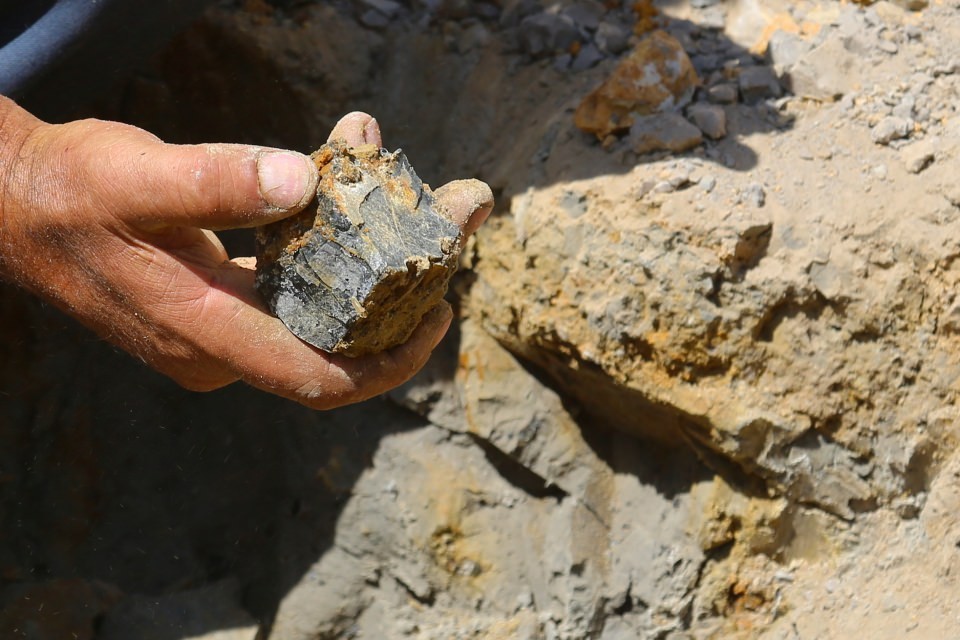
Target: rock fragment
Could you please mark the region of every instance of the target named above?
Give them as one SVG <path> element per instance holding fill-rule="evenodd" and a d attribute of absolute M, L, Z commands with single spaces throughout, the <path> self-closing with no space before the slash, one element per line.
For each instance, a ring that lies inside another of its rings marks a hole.
<path fill-rule="evenodd" d="M 593 67 L 604 59 L 603 55 L 594 44 L 588 43 L 582 47 L 571 63 L 570 68 L 574 71 L 581 71 Z"/>
<path fill-rule="evenodd" d="M 909 120 L 893 116 L 887 116 L 878 122 L 871 132 L 871 137 L 874 142 L 881 145 L 889 145 L 892 141 L 905 138 L 909 135 L 911 128 L 911 124 Z"/>
<path fill-rule="evenodd" d="M 664 31 L 654 31 L 637 46 L 620 64 L 603 84 L 585 98 L 575 112 L 575 124 L 583 131 L 594 134 L 602 140 L 611 134 L 628 130 L 636 117 L 678 109 L 689 102 L 700 81 L 686 53 L 678 41 Z"/>
<path fill-rule="evenodd" d="M 688 118 L 708 137 L 715 140 L 726 136 L 726 115 L 724 110 L 721 106 L 714 104 L 698 103 L 690 106 L 687 110 Z"/>
<path fill-rule="evenodd" d="M 740 93 L 744 102 L 748 104 L 757 102 L 766 98 L 778 97 L 783 93 L 777 76 L 771 68 L 766 66 L 753 66 L 742 69 L 738 79 Z"/>
<path fill-rule="evenodd" d="M 926 141 L 914 144 L 904 149 L 902 153 L 905 167 L 911 173 L 917 174 L 921 172 L 931 165 L 935 159 L 935 147 Z"/>
<path fill-rule="evenodd" d="M 324 146 L 312 156 L 320 169 L 317 208 L 257 229 L 257 289 L 280 319 L 297 336 L 320 349 L 355 356 L 383 351 L 406 341 L 428 311 L 440 303 L 457 263 L 461 239 L 459 226 L 446 217 L 428 187 L 422 183 L 401 151 L 390 153 L 371 145 L 354 148 L 335 142 Z"/>
<path fill-rule="evenodd" d="M 663 113 L 636 118 L 630 130 L 628 138 L 629 143 L 634 152 L 641 154 L 664 150 L 676 152 L 682 152 L 697 146 L 702 142 L 702 135 L 700 130 L 680 115 L 675 113 Z"/>
<path fill-rule="evenodd" d="M 363 0 L 359 3 L 364 10 L 360 17 L 361 23 L 368 27 L 380 29 L 385 27 L 402 11 L 403 7 L 400 3 L 393 0 Z"/>
<path fill-rule="evenodd" d="M 605 20 L 598 25 L 594 38 L 595 43 L 600 50 L 608 54 L 616 55 L 626 51 L 629 45 L 630 30 L 626 25 L 616 22 Z"/>
<path fill-rule="evenodd" d="M 766 199 L 766 193 L 764 187 L 760 184 L 755 182 L 749 184 L 744 188 L 742 190 L 740 195 L 742 201 L 755 207 L 759 208 L 764 206 Z"/>
<path fill-rule="evenodd" d="M 524 18 L 519 24 L 519 35 L 521 47 L 528 54 L 535 57 L 547 55 L 568 50 L 579 38 L 579 31 L 575 22 L 567 15 L 542 12 Z"/>
<path fill-rule="evenodd" d="M 796 95 L 823 101 L 832 101 L 859 88 L 861 74 L 860 59 L 856 54 L 848 49 L 846 44 L 838 34 L 831 34 L 820 44 L 801 56 L 797 61 L 786 69 L 786 85 Z"/>
<path fill-rule="evenodd" d="M 737 102 L 738 98 L 738 91 L 736 85 L 729 83 L 721 83 L 712 86 L 707 89 L 707 97 L 710 102 L 721 104 L 732 104 Z"/>

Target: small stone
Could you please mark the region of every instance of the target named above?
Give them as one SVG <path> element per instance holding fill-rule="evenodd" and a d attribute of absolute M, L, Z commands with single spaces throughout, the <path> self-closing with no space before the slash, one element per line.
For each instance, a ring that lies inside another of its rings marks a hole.
<path fill-rule="evenodd" d="M 711 175 L 705 175 L 698 183 L 702 190 L 707 194 L 711 193 L 716 186 L 717 180 L 715 176 Z"/>
<path fill-rule="evenodd" d="M 786 86 L 796 95 L 823 101 L 835 100 L 857 89 L 858 80 L 862 74 L 858 71 L 861 61 L 856 54 L 847 49 L 842 38 L 838 35 L 832 35 L 823 42 L 802 56 L 786 73 Z"/>
<path fill-rule="evenodd" d="M 595 0 L 580 0 L 562 11 L 563 14 L 569 17 L 580 27 L 592 31 L 597 29 L 601 19 L 607 11 L 603 4 Z"/>
<path fill-rule="evenodd" d="M 595 43 L 600 50 L 611 55 L 617 55 L 627 50 L 631 31 L 629 27 L 619 22 L 615 22 L 604 20 L 598 26 L 594 38 Z"/>
<path fill-rule="evenodd" d="M 892 109 L 892 115 L 907 120 L 912 119 L 915 114 L 916 99 L 911 95 L 907 95 Z"/>
<path fill-rule="evenodd" d="M 594 44 L 588 43 L 582 47 L 573 60 L 570 67 L 573 71 L 582 71 L 590 68 L 594 66 L 604 59 L 604 56 Z"/>
<path fill-rule="evenodd" d="M 628 130 L 635 117 L 681 108 L 689 102 L 700 81 L 687 55 L 677 40 L 663 31 L 655 31 L 642 40 L 628 57 L 623 60 L 606 81 L 583 100 L 575 112 L 575 125 L 583 131 L 594 134 L 601 140 L 612 134 Z"/>
<path fill-rule="evenodd" d="M 812 46 L 808 41 L 796 34 L 781 30 L 777 30 L 772 35 L 768 44 L 767 56 L 777 69 L 782 71 L 790 68 L 811 50 Z"/>
<path fill-rule="evenodd" d="M 517 0 L 504 5 L 499 20 L 501 26 L 506 27 L 513 27 L 518 25 L 521 20 L 540 11 L 541 7 L 538 0 Z"/>
<path fill-rule="evenodd" d="M 648 116 L 638 117 L 631 127 L 628 138 L 631 148 L 638 154 L 642 154 L 660 150 L 679 152 L 688 150 L 702 143 L 702 135 L 700 130 L 680 115 L 675 113 L 663 113 Z"/>
<path fill-rule="evenodd" d="M 579 32 L 574 21 L 566 15 L 542 12 L 526 17 L 520 22 L 519 29 L 520 42 L 522 50 L 534 57 L 542 56 L 569 50 L 579 37 Z"/>
<path fill-rule="evenodd" d="M 758 183 L 751 183 L 744 188 L 741 192 L 741 200 L 758 208 L 765 206 L 765 199 L 766 195 L 763 186 Z"/>
<path fill-rule="evenodd" d="M 770 67 L 764 66 L 745 67 L 740 73 L 738 80 L 740 93 L 744 102 L 751 104 L 767 98 L 778 97 L 782 94 L 782 89 L 775 73 Z"/>
<path fill-rule="evenodd" d="M 719 104 L 732 104 L 737 102 L 738 96 L 738 91 L 737 86 L 731 83 L 722 83 L 709 87 L 707 90 L 708 101 Z"/>
<path fill-rule="evenodd" d="M 698 73 L 704 75 L 708 75 L 712 72 L 718 70 L 722 64 L 722 60 L 720 54 L 711 53 L 707 54 L 699 54 L 692 56 L 691 60 Z"/>
<path fill-rule="evenodd" d="M 880 39 L 877 44 L 877 47 L 879 50 L 889 54 L 894 54 L 898 52 L 899 48 L 897 44 L 889 40 L 884 39 Z"/>
<path fill-rule="evenodd" d="M 904 164 L 906 168 L 910 173 L 917 174 L 921 172 L 933 163 L 935 159 L 936 141 L 924 140 L 905 147 L 901 153 Z"/>
<path fill-rule="evenodd" d="M 274 313 L 297 337 L 322 350 L 356 356 L 383 351 L 406 341 L 426 314 L 441 302 L 458 261 L 461 237 L 459 226 L 445 216 L 429 188 L 422 183 L 401 151 L 390 153 L 371 145 L 353 148 L 336 141 L 322 147 L 312 155 L 321 173 L 316 208 L 257 229 L 257 266 L 256 287 Z"/>
<path fill-rule="evenodd" d="M 702 29 L 719 31 L 723 30 L 726 25 L 726 13 L 721 6 L 712 6 L 702 10 L 697 18 L 697 23 Z"/>
<path fill-rule="evenodd" d="M 726 136 L 726 115 L 723 107 L 715 104 L 697 103 L 688 107 L 687 112 L 688 118 L 708 137 L 715 140 Z"/>
<path fill-rule="evenodd" d="M 367 9 L 376 11 L 391 19 L 397 16 L 403 8 L 402 4 L 393 0 L 360 0 L 360 4 Z"/>
<path fill-rule="evenodd" d="M 887 116 L 878 122 L 871 132 L 871 137 L 874 142 L 881 145 L 886 145 L 895 140 L 906 138 L 909 134 L 912 127 L 910 121 L 903 118 L 892 116 Z"/>

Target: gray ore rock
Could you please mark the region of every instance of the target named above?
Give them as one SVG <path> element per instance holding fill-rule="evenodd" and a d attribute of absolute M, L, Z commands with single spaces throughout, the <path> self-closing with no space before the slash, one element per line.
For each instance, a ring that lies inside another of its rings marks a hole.
<path fill-rule="evenodd" d="M 352 148 L 336 141 L 325 145 L 312 155 L 320 171 L 317 208 L 257 229 L 257 288 L 272 310 L 297 337 L 319 348 L 353 357 L 383 351 L 406 341 L 426 314 L 442 300 L 458 262 L 461 245 L 461 228 L 447 217 L 427 185 L 422 183 L 401 151 L 391 153 L 371 145 Z"/>

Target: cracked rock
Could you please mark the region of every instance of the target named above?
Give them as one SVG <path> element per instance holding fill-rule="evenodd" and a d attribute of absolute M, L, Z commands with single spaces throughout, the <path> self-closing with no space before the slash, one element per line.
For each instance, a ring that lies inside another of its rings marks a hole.
<path fill-rule="evenodd" d="M 447 218 L 428 187 L 422 183 L 401 151 L 390 153 L 372 145 L 350 148 L 341 143 L 330 143 L 314 153 L 313 158 L 320 170 L 317 208 L 257 229 L 257 288 L 277 317 L 297 336 L 319 349 L 356 356 L 383 351 L 406 341 L 428 311 L 440 302 L 458 262 L 461 236 L 459 226 Z"/>

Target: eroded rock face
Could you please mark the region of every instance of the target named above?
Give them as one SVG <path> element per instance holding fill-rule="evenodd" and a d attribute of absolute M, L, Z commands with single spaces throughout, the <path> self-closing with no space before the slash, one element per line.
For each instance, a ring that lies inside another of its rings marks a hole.
<path fill-rule="evenodd" d="M 292 332 L 305 341 L 327 351 L 356 356 L 383 351 L 406 341 L 425 314 L 440 302 L 456 267 L 460 249 L 460 227 L 445 216 L 429 188 L 422 183 L 401 151 L 391 153 L 371 145 L 353 148 L 337 142 L 325 145 L 312 155 L 320 171 L 316 208 L 257 230 L 257 287 L 269 306 Z"/>

